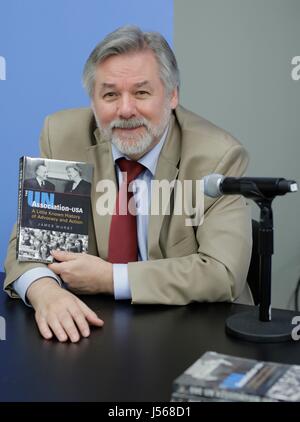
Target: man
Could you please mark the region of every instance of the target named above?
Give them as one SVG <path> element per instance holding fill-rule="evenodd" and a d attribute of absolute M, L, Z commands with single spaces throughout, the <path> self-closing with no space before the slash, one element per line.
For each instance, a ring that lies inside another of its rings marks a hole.
<path fill-rule="evenodd" d="M 44 157 L 64 160 L 87 161 L 94 164 L 94 178 L 91 196 L 92 210 L 89 227 L 89 254 L 79 254 L 60 251 L 52 252 L 56 262 L 43 268 L 40 264 L 15 262 L 15 231 L 12 235 L 6 262 L 5 290 L 12 296 L 20 296 L 34 307 L 37 324 L 43 337 L 48 339 L 55 335 L 59 341 L 78 341 L 81 336 L 89 336 L 89 323 L 100 326 L 104 323 L 74 293 L 114 295 L 115 299 L 131 299 L 132 303 L 186 304 L 192 301 L 229 301 L 252 302 L 246 280 L 251 252 L 251 225 L 250 212 L 241 196 L 225 196 L 219 199 L 204 198 L 204 222 L 195 226 L 186 224 L 186 214 L 174 212 L 178 191 L 171 188 L 168 203 L 171 212 L 145 215 L 130 213 L 129 219 L 120 212 L 119 206 L 126 196 L 126 207 L 132 199 L 127 190 L 126 174 L 135 173 L 132 181 L 142 180 L 147 187 L 154 181 L 173 181 L 198 180 L 211 173 L 219 173 L 229 176 L 241 176 L 245 171 L 248 161 L 246 152 L 240 144 L 228 134 L 207 121 L 178 105 L 179 74 L 175 56 L 163 37 L 156 33 L 144 33 L 136 27 L 123 27 L 108 35 L 93 51 L 87 61 L 84 71 L 84 84 L 91 98 L 91 108 L 62 111 L 47 118 L 41 137 L 41 153 Z M 104 192 L 101 188 L 102 180 L 108 180 L 119 189 L 114 215 L 102 213 Z M 156 205 L 158 198 L 153 195 L 150 199 L 151 205 Z M 62 289 L 59 284 L 61 278 L 69 289 Z M 141 202 L 150 198 L 146 192 Z"/>
<path fill-rule="evenodd" d="M 24 180 L 24 188 L 27 189 L 37 190 L 54 191 L 56 186 L 47 180 L 48 175 L 48 171 L 47 168 L 44 163 L 40 163 L 36 166 L 35 171 L 35 175 L 37 176 L 34 178 Z"/>
<path fill-rule="evenodd" d="M 67 175 L 70 181 L 66 183 L 66 185 L 64 191 L 65 192 L 83 194 L 89 195 L 91 190 L 91 184 L 83 179 L 82 180 L 81 174 L 81 170 L 78 166 L 74 165 L 68 165 L 66 168 Z"/>

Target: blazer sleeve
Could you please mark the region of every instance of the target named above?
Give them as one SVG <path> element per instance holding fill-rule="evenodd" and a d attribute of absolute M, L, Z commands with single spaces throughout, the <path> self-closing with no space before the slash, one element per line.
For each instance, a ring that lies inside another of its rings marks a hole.
<path fill-rule="evenodd" d="M 133 303 L 154 303 L 183 305 L 193 301 L 203 302 L 232 301 L 238 298 L 246 287 L 246 279 L 251 256 L 252 244 L 251 213 L 250 208 L 242 196 L 229 195 L 214 199 L 205 198 L 206 203 L 203 223 L 196 228 L 194 241 L 185 240 L 177 247 L 175 256 L 162 259 L 128 264 L 128 271 Z M 242 176 L 248 164 L 247 152 L 240 146 L 234 146 L 222 157 L 217 166 L 212 172 L 230 176 Z M 199 246 L 195 253 L 185 253 L 193 248 L 191 244 Z M 251 303 L 251 294 L 247 298 Z"/>
<path fill-rule="evenodd" d="M 6 258 L 4 264 L 4 268 L 6 275 L 4 282 L 4 290 L 12 297 L 18 297 L 18 296 L 12 287 L 12 283 L 22 275 L 22 274 L 31 269 L 40 267 L 47 268 L 47 265 L 42 263 L 26 262 L 19 262 L 16 258 L 16 224 L 15 224 L 12 231 L 9 241 Z M 40 151 L 41 157 L 46 158 L 52 158 L 50 149 L 49 145 L 47 125 L 47 118 L 40 138 Z"/>

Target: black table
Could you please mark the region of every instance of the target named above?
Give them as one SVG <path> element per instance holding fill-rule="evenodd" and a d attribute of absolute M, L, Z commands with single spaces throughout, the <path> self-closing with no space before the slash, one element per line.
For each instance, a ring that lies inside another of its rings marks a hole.
<path fill-rule="evenodd" d="M 39 334 L 35 323 L 33 311 L 18 300 L 9 299 L 2 291 L 0 297 L 0 315 L 6 318 L 6 341 L 0 341 L 0 401 L 170 401 L 172 381 L 201 355 L 208 350 L 256 359 L 300 364 L 300 341 L 296 342 L 272 344 L 254 344 L 229 337 L 224 331 L 224 321 L 229 314 L 250 308 L 245 306 L 222 303 L 212 304 L 192 304 L 184 307 L 174 306 L 134 306 L 127 302 L 117 302 L 107 297 L 86 297 L 82 299 L 104 319 L 106 325 L 101 329 L 93 329 L 90 337 L 75 344 L 43 340 Z"/>

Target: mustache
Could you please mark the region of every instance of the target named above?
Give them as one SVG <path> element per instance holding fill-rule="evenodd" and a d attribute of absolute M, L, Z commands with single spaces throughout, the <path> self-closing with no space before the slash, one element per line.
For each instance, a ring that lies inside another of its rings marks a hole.
<path fill-rule="evenodd" d="M 149 125 L 148 121 L 144 118 L 134 118 L 130 119 L 117 119 L 111 122 L 110 125 L 110 129 L 119 128 L 129 128 L 127 129 L 137 128 L 143 126 L 144 126 L 148 129 L 149 129 Z"/>

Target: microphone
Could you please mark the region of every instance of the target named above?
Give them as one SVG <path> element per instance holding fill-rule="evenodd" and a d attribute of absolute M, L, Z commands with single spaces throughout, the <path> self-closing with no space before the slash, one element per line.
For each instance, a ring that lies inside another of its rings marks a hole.
<path fill-rule="evenodd" d="M 210 197 L 215 198 L 219 197 L 223 195 L 232 194 L 242 195 L 248 197 L 259 194 L 264 197 L 273 197 L 279 195 L 284 195 L 289 192 L 294 192 L 298 191 L 298 187 L 296 181 L 292 180 L 287 180 L 283 178 L 255 177 L 225 177 L 220 174 L 211 174 L 204 177 L 204 194 Z"/>

